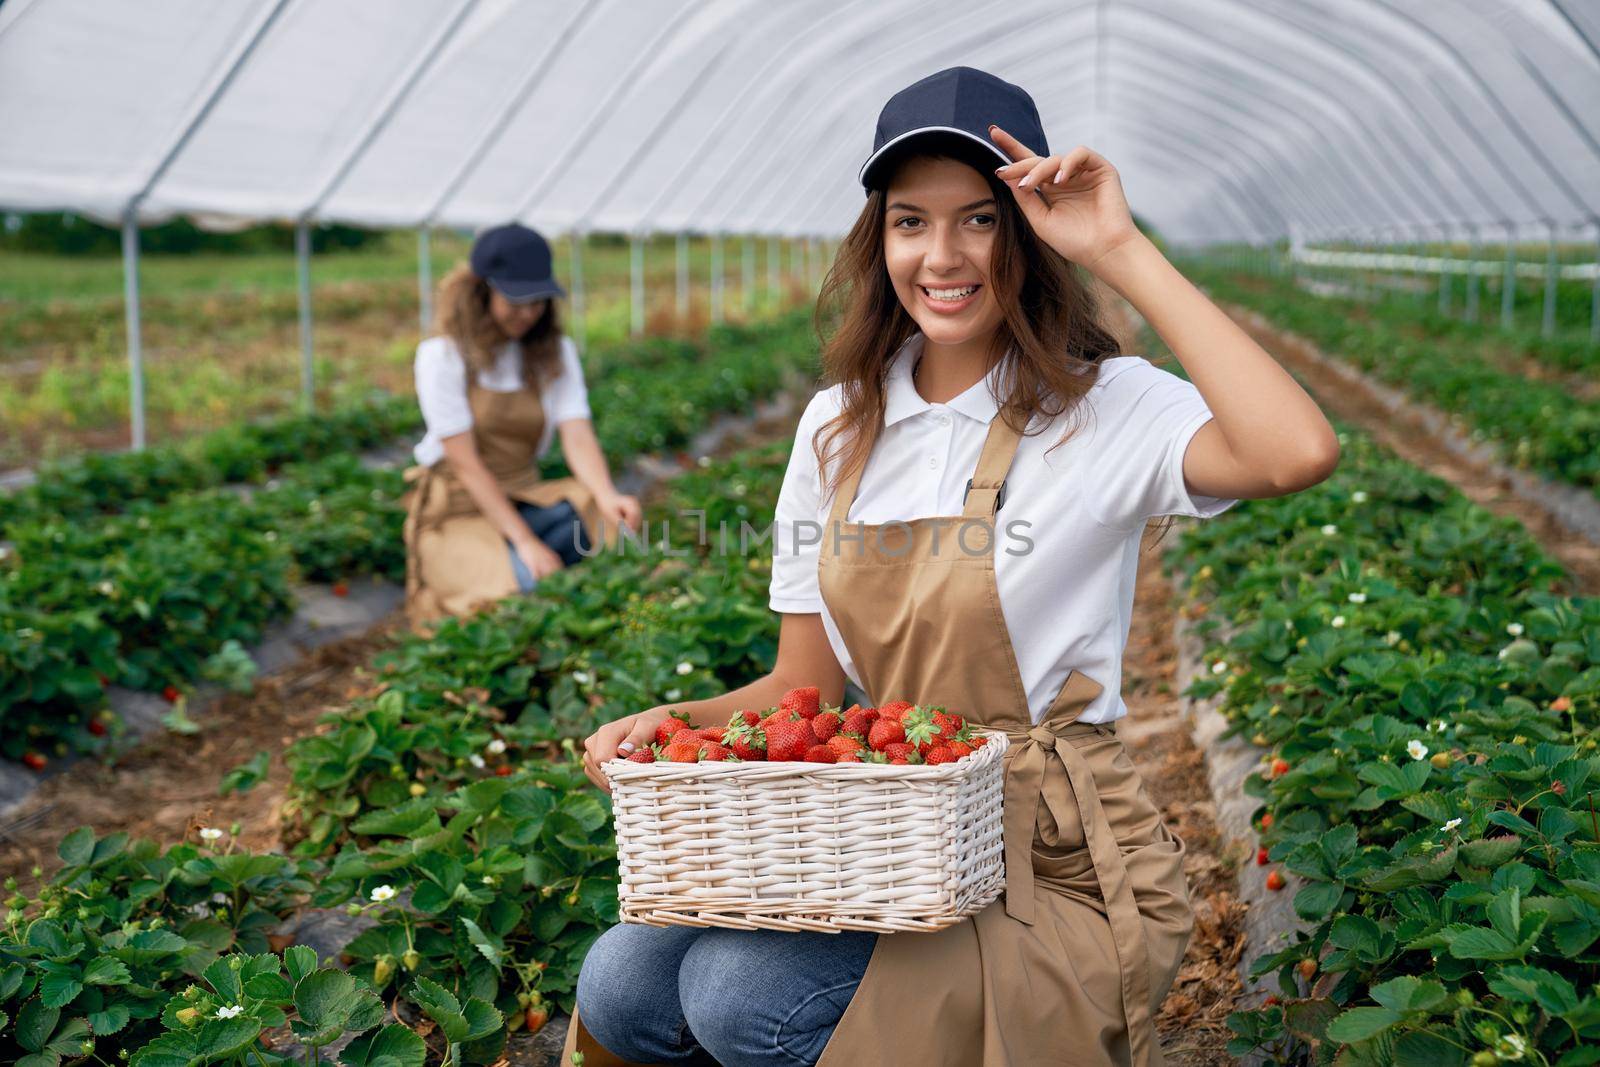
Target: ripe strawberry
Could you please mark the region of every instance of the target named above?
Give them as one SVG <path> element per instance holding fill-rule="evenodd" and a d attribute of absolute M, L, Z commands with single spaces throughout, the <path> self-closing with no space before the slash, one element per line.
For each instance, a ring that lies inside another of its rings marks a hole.
<path fill-rule="evenodd" d="M 935 765 L 955 762 L 957 758 L 948 745 L 940 744 L 933 744 L 924 755 L 924 762 L 930 765 Z"/>
<path fill-rule="evenodd" d="M 841 751 L 836 751 L 836 763 L 859 763 L 864 762 L 861 752 L 859 750 Z"/>
<path fill-rule="evenodd" d="M 349 587 L 347 583 L 343 581 L 339 581 L 333 584 L 332 589 L 333 594 L 337 597 L 347 597 L 349 592 Z"/>
<path fill-rule="evenodd" d="M 1278 891 L 1283 889 L 1287 884 L 1285 879 L 1280 871 L 1275 869 L 1268 874 L 1266 881 L 1266 887 L 1272 891 Z"/>
<path fill-rule="evenodd" d="M 958 740 L 949 742 L 949 747 L 956 759 L 963 758 L 971 754 L 974 750 L 973 746 L 969 742 Z"/>
<path fill-rule="evenodd" d="M 900 722 L 885 718 L 880 718 L 877 722 L 873 723 L 868 734 L 868 743 L 871 748 L 878 751 L 884 751 L 887 745 L 897 743 L 903 743 L 906 739 L 906 733 Z"/>
<path fill-rule="evenodd" d="M 1279 756 L 1272 761 L 1270 769 L 1270 777 L 1275 778 L 1280 777 L 1288 772 L 1290 768 L 1288 761 Z"/>
<path fill-rule="evenodd" d="M 758 726 L 750 724 L 743 719 L 739 719 L 726 730 L 724 740 L 731 748 L 735 756 L 744 761 L 763 761 L 767 759 L 767 744 L 765 732 Z"/>
<path fill-rule="evenodd" d="M 530 1005 L 524 1011 L 524 1024 L 527 1033 L 532 1034 L 542 1029 L 548 1020 L 548 1009 L 542 1005 Z"/>
<path fill-rule="evenodd" d="M 47 764 L 47 759 L 42 755 L 33 751 L 26 751 L 22 757 L 22 762 L 29 768 L 37 772 L 44 770 Z"/>
<path fill-rule="evenodd" d="M 903 701 L 895 701 L 878 707 L 879 719 L 889 719 L 895 721 L 899 721 L 906 711 L 910 711 L 916 705 Z"/>
<path fill-rule="evenodd" d="M 841 727 L 842 732 L 855 734 L 865 739 L 871 726 L 878 717 L 876 709 L 863 709 L 858 706 L 853 706 L 851 710 L 844 714 Z"/>
<path fill-rule="evenodd" d="M 658 725 L 655 735 L 656 744 L 666 745 L 674 734 L 688 726 L 687 714 L 675 711 L 669 714 L 669 718 Z"/>
<path fill-rule="evenodd" d="M 749 726 L 758 726 L 762 718 L 758 712 L 751 710 L 745 710 L 737 713 L 737 717 L 741 718 L 743 722 Z"/>
<path fill-rule="evenodd" d="M 884 746 L 883 751 L 884 755 L 892 761 L 897 759 L 910 761 L 912 757 L 917 755 L 916 747 L 908 743 L 902 742 L 892 742 Z"/>
<path fill-rule="evenodd" d="M 1570 697 L 1563 695 L 1556 698 L 1550 705 L 1550 709 L 1558 713 L 1565 713 L 1571 710 L 1572 704 Z"/>
<path fill-rule="evenodd" d="M 858 739 L 845 734 L 837 734 L 827 740 L 828 746 L 834 750 L 836 754 L 855 753 L 859 754 L 865 747 L 863 742 Z"/>
<path fill-rule="evenodd" d="M 810 719 L 817 715 L 820 709 L 820 689 L 814 686 L 791 689 L 784 694 L 779 703 L 779 710 L 796 712 L 803 718 Z"/>
<path fill-rule="evenodd" d="M 705 762 L 725 761 L 732 752 L 729 748 L 719 743 L 711 741 L 703 741 L 701 750 L 700 761 Z"/>
<path fill-rule="evenodd" d="M 1273 817 L 1271 813 L 1262 814 L 1259 825 L 1262 830 L 1269 829 L 1273 824 Z"/>
<path fill-rule="evenodd" d="M 163 698 L 169 703 L 176 703 L 182 694 L 176 686 L 169 684 L 162 691 Z"/>
<path fill-rule="evenodd" d="M 933 708 L 932 713 L 932 721 L 938 732 L 938 736 L 947 743 L 956 739 L 966 725 L 962 717 L 940 708 Z"/>
<path fill-rule="evenodd" d="M 975 748 L 980 748 L 987 744 L 989 739 L 986 735 L 980 734 L 974 734 L 969 743 Z"/>
<path fill-rule="evenodd" d="M 934 743 L 940 739 L 940 732 L 934 720 L 934 713 L 925 708 L 917 707 L 904 714 L 901 721 L 906 737 L 907 742 L 916 745 L 919 752 L 925 756 Z"/>
<path fill-rule="evenodd" d="M 887 761 L 893 765 L 908 765 L 910 761 L 903 758 L 894 758 Z"/>
<path fill-rule="evenodd" d="M 626 758 L 628 761 L 647 764 L 656 762 L 657 756 L 651 747 L 646 747 L 637 750 L 629 754 Z"/>
<path fill-rule="evenodd" d="M 97 719 L 91 719 L 87 724 L 87 730 L 95 737 L 105 736 L 108 732 L 105 723 Z"/>
<path fill-rule="evenodd" d="M 804 757 L 805 762 L 820 763 L 834 763 L 838 761 L 835 751 L 826 744 L 817 744 L 808 748 Z"/>
<path fill-rule="evenodd" d="M 801 759 L 814 740 L 808 724 L 803 721 L 784 721 L 780 719 L 768 719 L 764 727 L 767 741 L 767 760 L 772 761 L 792 761 Z"/>
<path fill-rule="evenodd" d="M 514 772 L 514 768 L 509 765 L 502 765 L 496 768 L 495 775 L 501 777 L 510 777 Z"/>
<path fill-rule="evenodd" d="M 724 743 L 725 737 L 726 727 L 710 727 L 700 728 L 695 732 L 703 739 L 720 744 Z"/>
<path fill-rule="evenodd" d="M 102 689 L 108 688 L 110 684 L 110 680 L 104 673 L 97 673 L 96 676 L 99 684 Z"/>
<path fill-rule="evenodd" d="M 1269 857 L 1269 851 L 1265 846 L 1258 849 L 1256 856 L 1256 863 L 1260 866 L 1265 866 L 1270 862 Z"/>
<path fill-rule="evenodd" d="M 821 712 L 810 720 L 812 730 L 818 742 L 825 743 L 839 731 L 842 720 L 837 711 Z"/>
<path fill-rule="evenodd" d="M 663 760 L 667 762 L 682 763 L 696 763 L 700 761 L 702 746 L 709 744 L 696 736 L 685 740 L 672 740 L 666 745 L 663 755 Z"/>

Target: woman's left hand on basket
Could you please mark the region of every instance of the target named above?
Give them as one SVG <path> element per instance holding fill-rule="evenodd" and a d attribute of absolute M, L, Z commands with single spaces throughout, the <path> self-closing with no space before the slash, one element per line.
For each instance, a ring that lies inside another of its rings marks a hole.
<path fill-rule="evenodd" d="M 1142 236 L 1135 225 L 1115 168 L 1102 156 L 1081 144 L 1064 155 L 1038 156 L 998 126 L 990 128 L 991 139 L 1014 160 L 996 171 L 997 176 L 1010 188 L 1035 234 L 1062 256 L 1093 271 L 1095 262 L 1127 241 Z"/>
<path fill-rule="evenodd" d="M 638 499 L 633 496 L 614 492 L 597 497 L 596 504 L 605 523 L 608 527 L 619 529 L 623 527 L 637 531 L 642 518 L 642 508 Z"/>
<path fill-rule="evenodd" d="M 609 793 L 610 789 L 609 781 L 600 766 L 607 761 L 627 754 L 651 743 L 657 728 L 669 715 L 674 706 L 664 705 L 615 720 L 599 728 L 584 741 L 583 767 L 586 774 L 595 785 Z"/>

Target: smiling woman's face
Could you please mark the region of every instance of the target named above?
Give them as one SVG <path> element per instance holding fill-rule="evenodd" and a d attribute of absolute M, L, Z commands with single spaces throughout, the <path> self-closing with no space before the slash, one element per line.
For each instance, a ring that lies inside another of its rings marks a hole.
<path fill-rule="evenodd" d="M 1004 317 L 989 283 L 990 258 L 1000 221 L 990 184 L 973 167 L 950 159 L 912 158 L 899 168 L 887 190 L 882 243 L 886 268 L 899 300 L 927 338 L 934 344 L 955 345 L 991 335 Z"/>

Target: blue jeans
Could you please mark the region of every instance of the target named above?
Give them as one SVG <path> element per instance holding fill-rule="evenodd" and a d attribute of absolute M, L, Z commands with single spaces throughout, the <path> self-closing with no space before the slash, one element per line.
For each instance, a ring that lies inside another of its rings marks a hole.
<path fill-rule="evenodd" d="M 816 1062 L 848 1005 L 866 969 L 877 934 L 853 931 L 835 934 L 617 924 L 602 935 L 591 948 L 582 966 L 576 994 L 580 1016 L 588 1032 L 614 1055 L 640 1063 L 719 1065 L 723 1067 L 808 1067 Z"/>
<path fill-rule="evenodd" d="M 580 519 L 571 502 L 563 500 L 554 505 L 542 507 L 519 501 L 514 501 L 517 511 L 534 536 L 558 554 L 565 565 L 572 566 L 593 549 Z M 537 580 L 507 541 L 511 562 L 520 592 L 526 593 L 535 588 Z"/>

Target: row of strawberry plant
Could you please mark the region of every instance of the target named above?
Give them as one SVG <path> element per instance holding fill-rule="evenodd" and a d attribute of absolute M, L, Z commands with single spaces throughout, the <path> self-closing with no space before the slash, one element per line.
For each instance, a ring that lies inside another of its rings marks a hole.
<path fill-rule="evenodd" d="M 637 707 L 741 682 L 771 663 L 777 633 L 764 606 L 768 547 L 756 539 L 748 555 L 737 550 L 738 524 L 765 525 L 783 475 L 787 449 L 773 446 L 687 474 L 652 514 L 652 542 L 545 579 L 548 597 L 514 598 L 484 616 L 447 625 L 433 642 L 409 636 L 380 665 L 379 685 L 291 750 L 295 794 L 285 818 L 313 826 L 294 858 L 239 853 L 214 829 L 169 850 L 77 830 L 60 847 L 66 865 L 33 900 L 12 891 L 0 944 L 0 1052 L 43 1056 L 29 1067 L 121 1048 L 151 1066 L 175 1054 L 217 1062 L 283 1062 L 261 1044 L 263 1031 L 289 1021 L 298 1040 L 315 1045 L 374 1026 L 366 1000 L 374 993 L 458 1036 L 457 1062 L 493 1062 L 509 1030 L 540 1025 L 551 1003 L 568 1011 L 581 960 L 597 934 L 616 920 L 616 866 L 605 796 L 589 789 L 577 764 L 538 759 L 599 721 Z M 304 948 L 268 955 L 277 922 L 305 904 L 346 908 L 373 921 L 342 952 L 350 974 L 313 979 Z M 357 1037 L 358 1063 L 374 1062 L 380 1046 L 401 1064 L 422 1064 L 421 1040 L 391 1027 Z M 338 992 L 339 1012 L 319 1007 L 322 983 Z M 584 597 L 576 611 L 538 609 Z"/>
<path fill-rule="evenodd" d="M 364 470 L 350 455 L 290 467 L 246 502 L 223 488 L 180 494 L 160 504 L 140 503 L 124 514 L 79 521 L 38 521 L 14 526 L 8 558 L 0 563 L 0 753 L 39 766 L 51 753 L 93 747 L 108 730 L 102 689 L 111 683 L 172 692 L 197 675 L 201 662 L 230 639 L 250 643 L 265 624 L 293 609 L 288 590 L 294 579 L 332 580 L 367 571 L 399 580 L 404 570 L 398 473 Z M 793 316 L 775 325 L 718 330 L 720 346 L 668 374 L 660 360 L 645 368 L 622 362 L 598 375 L 592 392 L 598 431 L 613 462 L 624 462 L 642 450 L 681 447 L 703 426 L 708 412 L 741 410 L 781 388 L 789 376 L 815 365 L 803 321 Z"/>
<path fill-rule="evenodd" d="M 1263 1048 L 1283 1061 L 1353 1064 L 1485 1064 L 1520 1061 L 1569 1067 L 1599 1062 L 1600 825 L 1593 812 L 1600 695 L 1600 600 L 1561 595 L 1565 576 L 1514 521 L 1492 516 L 1444 484 L 1346 431 L 1342 464 L 1328 483 L 1288 498 L 1259 502 L 1186 532 L 1172 557 L 1188 586 L 1189 613 L 1209 636 L 1208 668 L 1188 691 L 1199 698 L 1216 696 L 1233 729 L 1263 749 L 1262 765 L 1245 787 L 1263 802 L 1258 821 L 1270 889 L 1294 890 L 1293 907 L 1309 928 L 1253 964 L 1253 974 L 1275 977 L 1279 989 L 1266 1006 L 1231 1017 L 1236 1055 Z"/>
<path fill-rule="evenodd" d="M 229 427 L 179 442 L 154 446 L 138 452 L 90 453 L 42 466 L 35 484 L 0 498 L 0 535 L 17 523 L 51 518 L 77 519 L 124 510 L 133 502 L 161 502 L 179 494 L 230 483 L 267 481 L 288 465 L 324 457 L 350 454 L 420 432 L 421 418 L 412 396 L 374 396 L 368 401 L 331 413 L 284 416 Z M 600 346 L 588 357 L 591 365 L 606 370 L 627 366 L 641 370 L 673 368 L 700 360 L 706 347 L 689 341 L 670 338 L 650 338 Z M 712 349 L 745 343 L 756 329 L 717 328 L 706 343 Z"/>
<path fill-rule="evenodd" d="M 1509 463 L 1533 470 L 1549 478 L 1600 493 L 1600 404 L 1576 395 L 1559 383 L 1533 380 L 1497 364 L 1490 349 L 1463 343 L 1459 337 L 1442 334 L 1417 338 L 1403 327 L 1403 317 L 1379 314 L 1365 322 L 1345 313 L 1343 306 L 1297 290 L 1289 278 L 1253 277 L 1247 282 L 1223 270 L 1197 264 L 1190 268 L 1196 280 L 1218 297 L 1254 308 L 1278 325 L 1309 338 L 1330 355 L 1351 362 L 1373 376 L 1458 419 L 1473 436 L 1495 443 Z"/>

